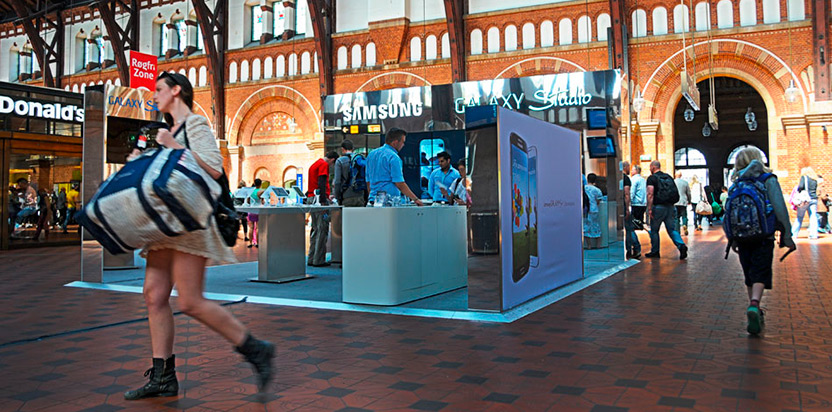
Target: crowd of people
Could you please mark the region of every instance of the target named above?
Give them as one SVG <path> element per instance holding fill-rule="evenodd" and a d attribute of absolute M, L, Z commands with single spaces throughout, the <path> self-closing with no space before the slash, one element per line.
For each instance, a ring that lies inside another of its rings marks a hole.
<path fill-rule="evenodd" d="M 60 229 L 64 233 L 68 233 L 68 226 L 74 223 L 73 216 L 80 203 L 80 195 L 77 184 L 70 185 L 70 189 L 62 188 L 58 191 L 50 191 L 45 188 L 38 189 L 25 178 L 19 178 L 14 185 L 8 187 L 8 208 L 9 212 L 8 221 L 12 232 L 11 239 L 26 239 L 41 240 L 41 234 L 48 238 L 50 231 Z M 30 235 L 25 232 L 30 228 L 35 228 L 34 234 Z"/>

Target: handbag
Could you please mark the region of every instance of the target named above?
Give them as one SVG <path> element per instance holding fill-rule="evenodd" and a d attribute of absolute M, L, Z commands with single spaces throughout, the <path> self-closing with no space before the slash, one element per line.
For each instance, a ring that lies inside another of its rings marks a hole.
<path fill-rule="evenodd" d="M 223 168 L 222 175 L 215 182 L 219 184 L 221 192 L 218 198 L 214 215 L 220 235 L 227 246 L 232 247 L 236 244 L 240 227 L 240 217 L 235 207 L 234 200 L 231 195 L 230 187 L 227 175 Z M 187 149 L 190 149 L 189 141 L 186 127 L 183 127 L 184 138 Z"/>
<path fill-rule="evenodd" d="M 216 208 L 216 200 L 220 193 L 220 185 L 203 170 L 189 150 L 183 149 L 158 148 L 148 150 L 129 162 L 102 184 L 92 198 L 75 216 L 76 221 L 112 255 L 126 253 L 153 243 L 194 231 L 206 229 Z"/>
<path fill-rule="evenodd" d="M 713 208 L 711 204 L 707 202 L 704 190 L 702 190 L 702 198 L 697 204 L 695 208 L 695 213 L 699 215 L 707 216 L 713 214 Z"/>
<path fill-rule="evenodd" d="M 808 205 L 811 201 L 811 197 L 808 191 L 808 178 L 805 176 L 803 176 L 804 181 L 803 182 L 804 186 L 804 190 L 799 190 L 800 183 L 794 188 L 790 197 L 790 202 L 795 208 L 804 207 Z"/>

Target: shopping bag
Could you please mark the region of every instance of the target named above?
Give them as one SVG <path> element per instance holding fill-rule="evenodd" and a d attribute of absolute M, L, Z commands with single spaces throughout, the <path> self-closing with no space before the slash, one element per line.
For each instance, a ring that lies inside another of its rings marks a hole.
<path fill-rule="evenodd" d="M 707 201 L 703 199 L 699 202 L 697 204 L 695 208 L 695 213 L 699 215 L 707 216 L 713 214 L 713 212 L 712 205 L 707 202 Z"/>
<path fill-rule="evenodd" d="M 190 232 L 207 228 L 213 218 L 220 192 L 220 185 L 205 172 L 196 161 L 190 150 L 160 148 L 148 150 L 127 164 L 103 183 L 87 205 L 76 214 L 76 220 L 111 254 L 120 254 L 144 247 L 155 242 L 178 236 Z"/>

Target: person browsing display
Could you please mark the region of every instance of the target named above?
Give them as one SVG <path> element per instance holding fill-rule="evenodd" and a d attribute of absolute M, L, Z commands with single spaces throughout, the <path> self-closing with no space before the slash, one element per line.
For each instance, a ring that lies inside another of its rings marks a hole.
<path fill-rule="evenodd" d="M 432 172 L 429 178 L 428 187 L 428 192 L 434 201 L 447 201 L 446 196 L 442 193 L 447 191 L 447 190 L 456 180 L 460 178 L 460 173 L 451 167 L 451 157 L 449 153 L 444 151 L 437 154 L 438 162 L 440 167 Z"/>
<path fill-rule="evenodd" d="M 465 205 L 470 207 L 471 203 L 471 198 L 468 191 L 467 169 L 465 163 L 465 159 L 461 159 L 458 163 L 458 170 L 460 177 L 454 180 L 448 189 L 440 188 L 443 195 L 449 202 L 459 205 Z"/>
<path fill-rule="evenodd" d="M 403 195 L 410 199 L 418 206 L 422 206 L 423 204 L 404 181 L 403 172 L 403 163 L 398 153 L 405 144 L 406 133 L 403 129 L 393 128 L 387 132 L 384 145 L 370 153 L 367 160 L 367 179 L 370 190 L 369 199 L 374 202 L 379 193 L 383 192 L 390 196 L 397 197 Z"/>

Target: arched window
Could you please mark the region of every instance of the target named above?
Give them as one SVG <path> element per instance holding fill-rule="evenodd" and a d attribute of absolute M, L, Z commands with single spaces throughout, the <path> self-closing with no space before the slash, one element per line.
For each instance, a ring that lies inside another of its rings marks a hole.
<path fill-rule="evenodd" d="M 189 81 L 192 85 L 196 85 L 197 83 L 197 73 L 196 68 L 192 67 L 191 67 L 188 72 L 188 77 Z"/>
<path fill-rule="evenodd" d="M 516 26 L 510 25 L 506 27 L 504 35 L 505 35 L 505 51 L 513 51 L 517 50 L 518 43 L 517 38 L 517 34 L 518 34 Z"/>
<path fill-rule="evenodd" d="M 376 48 L 375 43 L 371 42 L 367 44 L 365 52 L 366 54 L 366 65 L 370 67 L 377 65 L 376 58 Z"/>
<path fill-rule="evenodd" d="M 360 44 L 354 44 L 351 50 L 351 68 L 360 68 L 362 64 L 362 49 Z"/>
<path fill-rule="evenodd" d="M 255 171 L 254 175 L 254 179 L 259 179 L 262 181 L 271 181 L 270 174 L 269 170 L 268 169 L 264 167 L 260 167 Z"/>
<path fill-rule="evenodd" d="M 449 58 L 451 57 L 451 53 L 449 39 L 449 35 L 448 33 L 444 33 L 441 37 L 441 57 L 444 59 Z"/>
<path fill-rule="evenodd" d="M 768 165 L 768 159 L 764 151 L 763 151 L 758 147 L 753 145 L 745 144 L 746 145 L 741 145 L 733 149 L 729 155 L 727 161 L 727 165 L 732 166 L 735 164 L 737 155 L 739 154 L 739 152 L 747 148 L 754 148 L 760 151 L 762 155 L 763 163 Z"/>
<path fill-rule="evenodd" d="M 265 60 L 264 61 L 264 79 L 269 79 L 273 77 L 273 59 L 271 56 L 267 56 Z"/>
<path fill-rule="evenodd" d="M 787 7 L 788 5 L 788 21 L 799 21 L 805 19 L 805 7 L 804 0 L 788 0 Z"/>
<path fill-rule="evenodd" d="M 286 72 L 286 67 L 285 69 L 286 64 L 284 55 L 280 55 L 276 58 L 275 63 L 275 76 L 277 77 L 281 77 L 285 76 Z"/>
<path fill-rule="evenodd" d="M 522 41 L 523 49 L 531 49 L 535 48 L 536 44 L 536 39 L 535 28 L 534 24 L 530 23 L 525 23 L 522 28 Z"/>
<path fill-rule="evenodd" d="M 298 59 L 297 54 L 294 53 L 290 55 L 288 63 L 288 76 L 294 76 L 298 74 Z"/>
<path fill-rule="evenodd" d="M 179 70 L 179 74 L 183 76 L 183 77 L 187 77 L 187 73 L 185 69 L 183 68 Z"/>
<path fill-rule="evenodd" d="M 296 18 L 295 21 L 295 26 L 296 34 L 301 35 L 305 35 L 307 32 L 307 20 L 309 19 L 308 8 L 308 4 L 307 0 L 296 0 L 295 3 L 295 14 Z"/>
<path fill-rule="evenodd" d="M 425 47 L 425 52 L 426 60 L 434 60 L 438 57 L 438 52 L 437 48 L 438 48 L 437 40 L 436 36 L 431 34 L 426 38 Z"/>
<path fill-rule="evenodd" d="M 757 20 L 756 11 L 756 0 L 740 0 L 739 6 L 740 24 L 742 26 L 751 26 L 756 25 Z"/>
<path fill-rule="evenodd" d="M 251 35 L 250 42 L 259 42 L 262 34 L 262 27 L 263 14 L 262 9 L 258 1 L 258 4 L 249 7 L 250 15 L 250 29 Z"/>
<path fill-rule="evenodd" d="M 470 43 L 471 51 L 471 55 L 477 55 L 482 54 L 483 48 L 483 35 L 481 29 L 474 29 L 471 33 Z"/>
<path fill-rule="evenodd" d="M 566 18 L 559 21 L 559 45 L 567 45 L 572 44 L 573 39 L 572 38 L 572 23 L 570 19 Z"/>
<path fill-rule="evenodd" d="M 120 78 L 116 78 L 114 84 L 117 86 L 122 86 Z"/>
<path fill-rule="evenodd" d="M 733 18 L 733 6 L 730 0 L 721 0 L 717 5 L 717 27 L 721 29 L 724 28 L 729 28 L 733 27 L 734 23 Z"/>
<path fill-rule="evenodd" d="M 690 13 L 688 7 L 680 4 L 674 7 L 674 13 L 673 17 L 674 23 L 674 33 L 681 33 L 690 31 Z"/>
<path fill-rule="evenodd" d="M 10 50 L 9 61 L 9 73 L 8 82 L 17 82 L 19 78 L 20 69 L 20 65 L 19 50 L 15 43 Z"/>
<path fill-rule="evenodd" d="M 646 10 L 638 9 L 632 12 L 632 27 L 633 37 L 642 37 L 646 36 L 647 32 L 647 17 Z"/>
<path fill-rule="evenodd" d="M 315 51 L 313 55 L 312 61 L 313 65 L 313 71 L 316 73 L 318 73 L 318 65 L 319 67 L 317 51 Z"/>
<path fill-rule="evenodd" d="M 198 87 L 202 87 L 206 86 L 207 82 L 207 68 L 206 66 L 202 66 L 199 68 Z M 119 80 L 121 79 L 116 79 Z"/>
<path fill-rule="evenodd" d="M 237 63 L 232 61 L 229 66 L 229 83 L 236 83 L 237 81 Z"/>
<path fill-rule="evenodd" d="M 675 160 L 674 165 L 677 167 L 686 167 L 707 166 L 707 162 L 703 153 L 696 149 L 688 147 L 678 149 L 675 153 L 674 160 Z"/>
<path fill-rule="evenodd" d="M 298 169 L 293 166 L 289 166 L 284 170 L 283 175 L 283 187 L 289 188 L 295 185 L 297 177 Z"/>
<path fill-rule="evenodd" d="M 249 80 L 249 63 L 246 59 L 241 62 L 240 69 L 240 80 L 241 82 L 245 82 Z"/>
<path fill-rule="evenodd" d="M 348 66 L 348 52 L 346 46 L 342 46 L 338 49 L 337 56 L 337 69 L 340 70 L 346 69 Z"/>
<path fill-rule="evenodd" d="M 301 74 L 307 74 L 311 72 L 311 55 L 308 51 L 304 51 L 301 56 Z M 359 66 L 360 64 L 360 60 L 361 56 L 359 47 Z"/>
<path fill-rule="evenodd" d="M 765 24 L 777 23 L 781 21 L 780 10 L 780 0 L 762 0 L 763 20 Z"/>
<path fill-rule="evenodd" d="M 546 20 L 541 23 L 540 31 L 541 39 L 541 47 L 552 47 L 554 44 L 554 26 L 552 21 Z"/>
<path fill-rule="evenodd" d="M 596 21 L 597 31 L 597 41 L 607 41 L 608 37 L 608 28 L 611 27 L 611 22 L 609 14 L 603 13 L 598 16 Z"/>
<path fill-rule="evenodd" d="M 411 39 L 410 46 L 410 52 L 411 56 L 410 61 L 422 61 L 422 45 L 421 38 L 417 36 Z"/>
<path fill-rule="evenodd" d="M 72 87 L 72 92 L 77 93 L 79 92 L 79 89 L 77 84 L 74 84 Z"/>
<path fill-rule="evenodd" d="M 653 35 L 664 35 L 668 33 L 667 10 L 663 7 L 658 7 L 653 10 L 652 17 L 652 23 Z"/>
<path fill-rule="evenodd" d="M 591 41 L 591 22 L 590 17 L 585 15 L 578 18 L 578 43 L 587 43 Z"/>
<path fill-rule="evenodd" d="M 706 2 L 699 2 L 695 7 L 695 25 L 697 31 L 706 31 L 711 24 L 710 19 L 710 15 L 709 4 Z"/>
<path fill-rule="evenodd" d="M 487 33 L 487 47 L 488 53 L 496 53 L 500 51 L 500 33 L 498 27 L 491 27 Z"/>
<path fill-rule="evenodd" d="M 252 73 L 251 80 L 255 81 L 260 80 L 261 76 L 261 61 L 258 57 L 253 61 L 252 66 Z"/>

